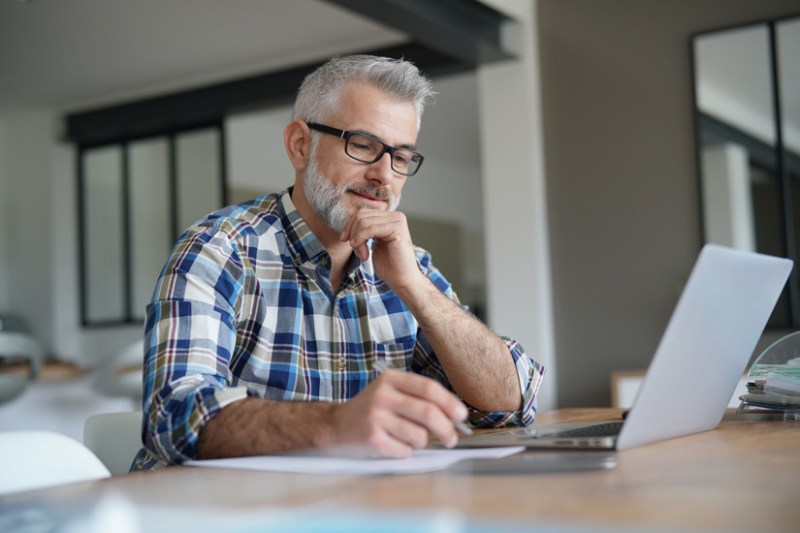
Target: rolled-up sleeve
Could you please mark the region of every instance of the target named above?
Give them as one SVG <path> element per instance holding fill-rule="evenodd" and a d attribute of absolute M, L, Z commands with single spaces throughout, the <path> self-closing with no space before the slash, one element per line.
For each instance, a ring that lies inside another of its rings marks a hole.
<path fill-rule="evenodd" d="M 219 233 L 209 230 L 182 240 L 159 278 L 153 301 L 147 308 L 143 381 L 143 443 L 152 456 L 168 464 L 179 463 L 195 457 L 200 432 L 207 422 L 225 406 L 247 396 L 247 388 L 232 386 L 233 378 L 230 371 L 230 361 L 236 344 L 235 317 L 235 304 L 241 283 L 238 259 L 234 250 Z"/>
<path fill-rule="evenodd" d="M 544 367 L 527 355 L 521 345 L 513 339 L 506 337 L 501 337 L 508 349 L 511 356 L 514 360 L 520 384 L 521 396 L 521 407 L 518 411 L 506 412 L 487 412 L 471 409 L 470 416 L 470 422 L 477 427 L 499 427 L 513 425 L 526 426 L 534 423 L 536 408 L 536 397 L 544 375 Z"/>

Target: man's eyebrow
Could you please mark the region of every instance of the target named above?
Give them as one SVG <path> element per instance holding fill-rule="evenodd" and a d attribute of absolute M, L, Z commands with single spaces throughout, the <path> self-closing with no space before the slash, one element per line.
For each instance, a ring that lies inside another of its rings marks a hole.
<path fill-rule="evenodd" d="M 416 144 L 403 144 L 395 146 L 388 143 L 381 137 L 370 132 L 365 130 L 350 130 L 350 133 L 356 134 L 360 134 L 374 139 L 393 147 L 398 148 L 408 149 L 416 151 Z"/>

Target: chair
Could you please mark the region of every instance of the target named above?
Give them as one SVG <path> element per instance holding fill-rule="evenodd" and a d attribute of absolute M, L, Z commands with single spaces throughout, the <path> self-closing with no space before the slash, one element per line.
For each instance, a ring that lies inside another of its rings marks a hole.
<path fill-rule="evenodd" d="M 80 443 L 60 433 L 34 430 L 35 431 L 14 431 L 0 432 L 0 494 L 50 487 L 69 483 L 107 478 L 111 473 L 91 451 Z"/>
<path fill-rule="evenodd" d="M 112 475 L 128 473 L 133 459 L 142 447 L 141 433 L 142 413 L 134 410 L 134 412 L 104 413 L 93 415 L 86 420 L 84 427 L 84 445 L 94 453 L 108 469 Z"/>
<path fill-rule="evenodd" d="M 43 363 L 45 354 L 44 349 L 30 333 L 22 320 L 11 316 L 0 315 L 0 403 L 8 402 L 17 398 L 37 377 Z"/>
<path fill-rule="evenodd" d="M 92 387 L 102 394 L 111 397 L 128 397 L 140 405 L 142 398 L 144 340 L 140 338 L 115 353 L 96 368 L 92 382 Z"/>

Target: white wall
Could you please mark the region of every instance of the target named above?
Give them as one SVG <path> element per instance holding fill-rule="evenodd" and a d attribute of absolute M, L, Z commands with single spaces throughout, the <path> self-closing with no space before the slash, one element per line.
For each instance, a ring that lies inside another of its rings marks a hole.
<path fill-rule="evenodd" d="M 456 221 L 466 228 L 480 231 L 483 227 L 483 204 L 481 196 L 481 185 L 480 150 L 481 134 L 478 117 L 478 87 L 475 73 L 467 73 L 434 79 L 434 88 L 437 92 L 434 102 L 426 107 L 417 146 L 426 159 L 418 175 L 409 178 L 403 192 L 403 208 L 410 214 L 442 220 Z"/>
<path fill-rule="evenodd" d="M 703 200 L 703 219 L 704 237 L 705 241 L 748 251 L 757 251 L 756 242 L 750 167 L 746 148 L 733 142 L 703 147 L 701 159 Z"/>
<path fill-rule="evenodd" d="M 291 105 L 231 115 L 225 119 L 226 149 L 226 160 L 228 167 L 228 187 L 248 190 L 257 195 L 266 193 L 279 192 L 294 182 L 294 170 L 286 155 L 283 142 L 283 128 L 291 119 Z"/>
<path fill-rule="evenodd" d="M 51 114 L 41 111 L 26 111 L 4 116 L 2 120 L 5 127 L 5 150 L 3 156 L 5 171 L 5 204 L 2 215 L 5 249 L 3 266 L 6 288 L 6 302 L 1 311 L 17 315 L 26 320 L 37 337 L 47 346 L 51 337 L 50 323 L 52 312 L 50 297 L 51 282 L 50 277 L 52 257 L 50 251 L 52 237 L 49 227 L 52 195 L 51 184 L 52 169 L 48 155 L 54 132 L 54 122 Z"/>
<path fill-rule="evenodd" d="M 538 409 L 543 410 L 555 407 L 558 368 L 555 356 L 549 246 L 548 215 L 544 161 L 538 55 L 536 51 L 538 28 L 532 2 L 498 2 L 491 2 L 511 15 L 520 23 L 515 29 L 519 53 L 517 60 L 484 66 L 479 69 L 480 113 L 487 272 L 488 313 L 491 327 L 500 334 L 513 336 L 524 346 L 528 354 L 546 367 L 546 376 L 538 397 Z"/>

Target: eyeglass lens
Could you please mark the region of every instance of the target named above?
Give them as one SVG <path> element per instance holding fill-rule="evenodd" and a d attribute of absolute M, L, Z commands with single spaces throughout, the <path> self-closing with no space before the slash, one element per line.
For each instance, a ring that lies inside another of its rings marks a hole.
<path fill-rule="evenodd" d="M 409 149 L 399 148 L 390 148 L 379 141 L 363 135 L 355 134 L 351 134 L 347 140 L 345 147 L 346 154 L 359 161 L 366 163 L 375 163 L 386 151 L 390 152 L 391 160 L 391 166 L 394 171 L 406 175 L 413 175 L 418 169 L 421 164 L 421 155 Z"/>

